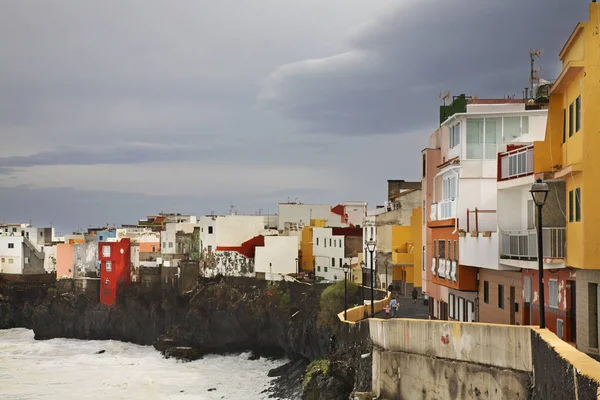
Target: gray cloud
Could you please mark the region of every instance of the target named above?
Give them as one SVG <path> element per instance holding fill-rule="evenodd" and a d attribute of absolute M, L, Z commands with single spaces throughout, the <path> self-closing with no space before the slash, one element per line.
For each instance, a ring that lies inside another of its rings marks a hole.
<path fill-rule="evenodd" d="M 306 132 L 351 135 L 382 133 L 401 133 L 425 127 L 432 129 L 436 126 L 439 92 L 451 90 L 454 96 L 464 92 L 482 97 L 499 97 L 514 94 L 519 98 L 524 87 L 528 86 L 528 49 L 538 47 L 544 50 L 542 77 L 553 78 L 558 74 L 557 54 L 576 24 L 587 16 L 587 1 L 534 0 L 525 2 L 520 0 L 486 1 L 457 0 L 444 2 L 424 1 L 406 3 L 356 32 L 350 38 L 346 52 L 319 59 L 307 60 L 281 66 L 269 76 L 257 100 L 262 108 L 304 123 Z"/>

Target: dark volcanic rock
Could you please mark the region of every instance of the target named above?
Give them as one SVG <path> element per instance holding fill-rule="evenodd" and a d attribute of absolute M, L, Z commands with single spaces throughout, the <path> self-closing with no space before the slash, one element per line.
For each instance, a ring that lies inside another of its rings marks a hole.
<path fill-rule="evenodd" d="M 302 398 L 304 400 L 344 400 L 348 399 L 354 388 L 354 373 L 352 363 L 345 363 L 337 361 L 332 361 L 328 363 L 328 367 L 326 371 L 321 370 L 317 370 L 313 372 L 309 371 L 309 378 L 307 379 Z"/>

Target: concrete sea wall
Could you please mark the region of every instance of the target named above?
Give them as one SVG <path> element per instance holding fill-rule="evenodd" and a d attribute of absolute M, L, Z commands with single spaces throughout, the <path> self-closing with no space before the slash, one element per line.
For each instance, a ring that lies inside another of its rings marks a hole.
<path fill-rule="evenodd" d="M 600 399 L 600 364 L 561 340 L 549 331 L 524 326 L 520 326 L 405 319 L 370 319 L 369 324 L 370 335 L 373 346 L 372 378 L 373 392 L 379 397 L 385 399 L 437 399 L 564 399 L 569 400 Z"/>

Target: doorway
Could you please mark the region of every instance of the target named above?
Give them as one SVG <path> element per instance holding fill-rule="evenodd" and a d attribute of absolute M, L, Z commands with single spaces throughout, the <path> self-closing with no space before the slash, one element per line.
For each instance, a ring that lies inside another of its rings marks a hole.
<path fill-rule="evenodd" d="M 577 339 L 576 330 L 576 282 L 572 280 L 568 280 L 566 283 L 566 287 L 567 291 L 566 295 L 569 302 L 569 316 L 568 314 L 570 329 L 570 338 L 567 339 L 570 341 L 576 343 Z"/>
<path fill-rule="evenodd" d="M 531 305 L 532 297 L 532 276 L 524 276 L 524 292 L 523 323 L 526 325 L 532 325 Z"/>
<path fill-rule="evenodd" d="M 510 286 L 509 302 L 510 306 L 510 323 L 511 325 L 515 325 L 516 321 L 516 314 L 515 297 L 516 295 L 514 286 Z"/>

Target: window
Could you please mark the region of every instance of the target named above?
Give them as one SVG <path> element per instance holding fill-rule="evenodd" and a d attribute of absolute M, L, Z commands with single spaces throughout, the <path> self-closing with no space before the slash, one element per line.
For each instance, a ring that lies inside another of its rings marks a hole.
<path fill-rule="evenodd" d="M 484 119 L 467 119 L 467 159 L 483 159 L 483 143 Z"/>
<path fill-rule="evenodd" d="M 449 294 L 449 317 L 453 319 L 455 318 L 455 307 L 454 300 L 455 296 L 453 294 Z"/>
<path fill-rule="evenodd" d="M 107 272 L 111 272 L 112 270 L 112 262 L 108 261 L 107 261 L 105 265 L 105 271 Z"/>
<path fill-rule="evenodd" d="M 12 230 L 13 233 L 16 233 L 17 232 L 17 228 L 15 227 L 13 227 Z"/>
<path fill-rule="evenodd" d="M 454 241 L 454 249 L 453 254 L 454 258 L 453 259 L 454 261 L 458 261 L 458 250 L 457 241 Z"/>
<path fill-rule="evenodd" d="M 102 246 L 102 253 L 103 257 L 110 257 L 111 253 L 111 248 L 112 247 L 104 245 L 106 246 Z"/>
<path fill-rule="evenodd" d="M 173 248 L 173 242 L 169 242 L 169 246 L 167 247 L 172 248 Z"/>
<path fill-rule="evenodd" d="M 424 245 L 422 248 L 422 271 L 425 271 L 425 266 L 426 252 L 426 248 Z"/>
<path fill-rule="evenodd" d="M 4 263 L 5 262 L 5 258 L 1 258 L 0 262 Z"/>
<path fill-rule="evenodd" d="M 449 200 L 454 199 L 458 197 L 457 188 L 457 178 L 455 174 L 451 174 L 450 176 L 445 177 L 442 181 L 442 194 L 443 200 Z"/>
<path fill-rule="evenodd" d="M 554 308 L 558 308 L 558 280 L 554 279 L 550 279 L 548 284 L 549 289 L 548 302 L 549 307 Z"/>
<path fill-rule="evenodd" d="M 445 240 L 440 240 L 438 244 L 439 244 L 439 250 L 438 254 L 440 259 L 444 259 L 446 258 L 446 254 L 445 245 L 446 244 Z"/>
<path fill-rule="evenodd" d="M 564 338 L 564 331 L 563 320 L 561 319 L 557 319 L 556 322 L 556 335 L 557 335 L 559 339 L 563 340 Z"/>
<path fill-rule="evenodd" d="M 457 320 L 460 321 L 464 321 L 466 320 L 465 316 L 465 299 L 463 298 L 459 298 L 459 304 Z"/>
<path fill-rule="evenodd" d="M 328 272 L 328 268 L 326 265 L 324 268 L 324 272 Z"/>
<path fill-rule="evenodd" d="M 574 133 L 573 128 L 574 128 L 573 124 L 574 120 L 574 105 L 572 102 L 569 107 L 569 137 L 572 137 L 573 133 Z"/>
<path fill-rule="evenodd" d="M 13 264 L 14 262 L 13 258 L 8 258 L 8 262 L 9 264 Z"/>
<path fill-rule="evenodd" d="M 450 260 L 452 259 L 451 255 L 452 251 L 452 242 L 453 241 L 449 240 L 447 242 L 447 249 L 446 259 Z"/>
<path fill-rule="evenodd" d="M 208 245 L 207 248 L 208 253 L 210 254 L 212 251 L 212 246 L 210 245 Z"/>
<path fill-rule="evenodd" d="M 340 249 L 342 246 L 342 241 L 343 240 L 339 239 L 339 245 Z"/>
<path fill-rule="evenodd" d="M 484 149 L 485 147 L 484 156 L 485 159 L 496 159 L 497 155 L 497 144 L 501 138 L 502 126 L 502 122 L 501 118 L 485 118 L 485 142 Z"/>
<path fill-rule="evenodd" d="M 488 281 L 484 281 L 484 303 L 489 304 L 489 283 Z"/>
<path fill-rule="evenodd" d="M 8 247 L 9 249 L 13 249 L 14 247 L 14 243 L 8 243 Z"/>
<path fill-rule="evenodd" d="M 162 246 L 163 248 L 167 248 L 167 242 L 163 242 Z"/>
<path fill-rule="evenodd" d="M 330 237 L 329 241 L 329 245 L 331 248 L 332 244 L 332 240 Z"/>
<path fill-rule="evenodd" d="M 473 322 L 475 321 L 474 308 L 474 303 L 471 301 L 467 301 L 467 317 L 466 322 Z"/>
<path fill-rule="evenodd" d="M 426 155 L 427 154 L 423 153 L 422 158 L 422 173 L 423 179 L 426 175 Z"/>
<path fill-rule="evenodd" d="M 372 226 L 370 229 L 370 238 L 373 238 L 374 234 L 374 230 Z"/>
<path fill-rule="evenodd" d="M 29 257 L 24 257 L 24 262 L 25 264 L 29 264 L 30 262 Z"/>
<path fill-rule="evenodd" d="M 530 276 L 525 276 L 524 281 L 524 302 L 529 303 L 531 303 L 532 295 L 532 277 Z"/>
<path fill-rule="evenodd" d="M 44 233 L 42 232 L 41 231 L 39 236 L 42 237 L 43 237 Z"/>
<path fill-rule="evenodd" d="M 573 222 L 574 220 L 574 201 L 573 190 L 569 191 L 569 222 Z"/>
<path fill-rule="evenodd" d="M 331 266 L 334 267 L 335 267 L 335 258 L 331 258 Z"/>
<path fill-rule="evenodd" d="M 333 246 L 336 247 L 337 247 L 337 240 L 334 240 L 333 242 Z"/>
<path fill-rule="evenodd" d="M 156 246 L 154 245 L 152 245 L 152 252 L 156 252 Z"/>
<path fill-rule="evenodd" d="M 504 309 L 504 286 L 499 284 L 498 287 L 498 307 L 502 309 Z"/>
<path fill-rule="evenodd" d="M 317 266 L 317 271 L 320 272 L 321 268 L 320 266 Z"/>
<path fill-rule="evenodd" d="M 208 229 L 208 234 L 213 234 L 213 226 L 209 226 Z"/>
<path fill-rule="evenodd" d="M 581 95 L 576 98 L 575 105 L 575 132 L 579 131 L 581 127 Z"/>
<path fill-rule="evenodd" d="M 450 127 L 449 142 L 449 148 L 452 149 L 459 145 L 460 143 L 460 123 Z"/>
<path fill-rule="evenodd" d="M 328 239 L 324 238 L 323 243 L 325 248 L 327 248 L 327 240 Z"/>
<path fill-rule="evenodd" d="M 340 258 L 339 261 L 339 266 L 342 267 L 343 267 L 342 258 Z"/>
<path fill-rule="evenodd" d="M 580 220 L 581 222 L 581 197 L 580 188 L 576 188 L 575 191 L 575 221 L 579 222 Z"/>
<path fill-rule="evenodd" d="M 563 109 L 563 126 L 562 139 L 562 143 L 565 143 L 566 141 L 566 129 L 567 113 L 566 109 Z"/>

